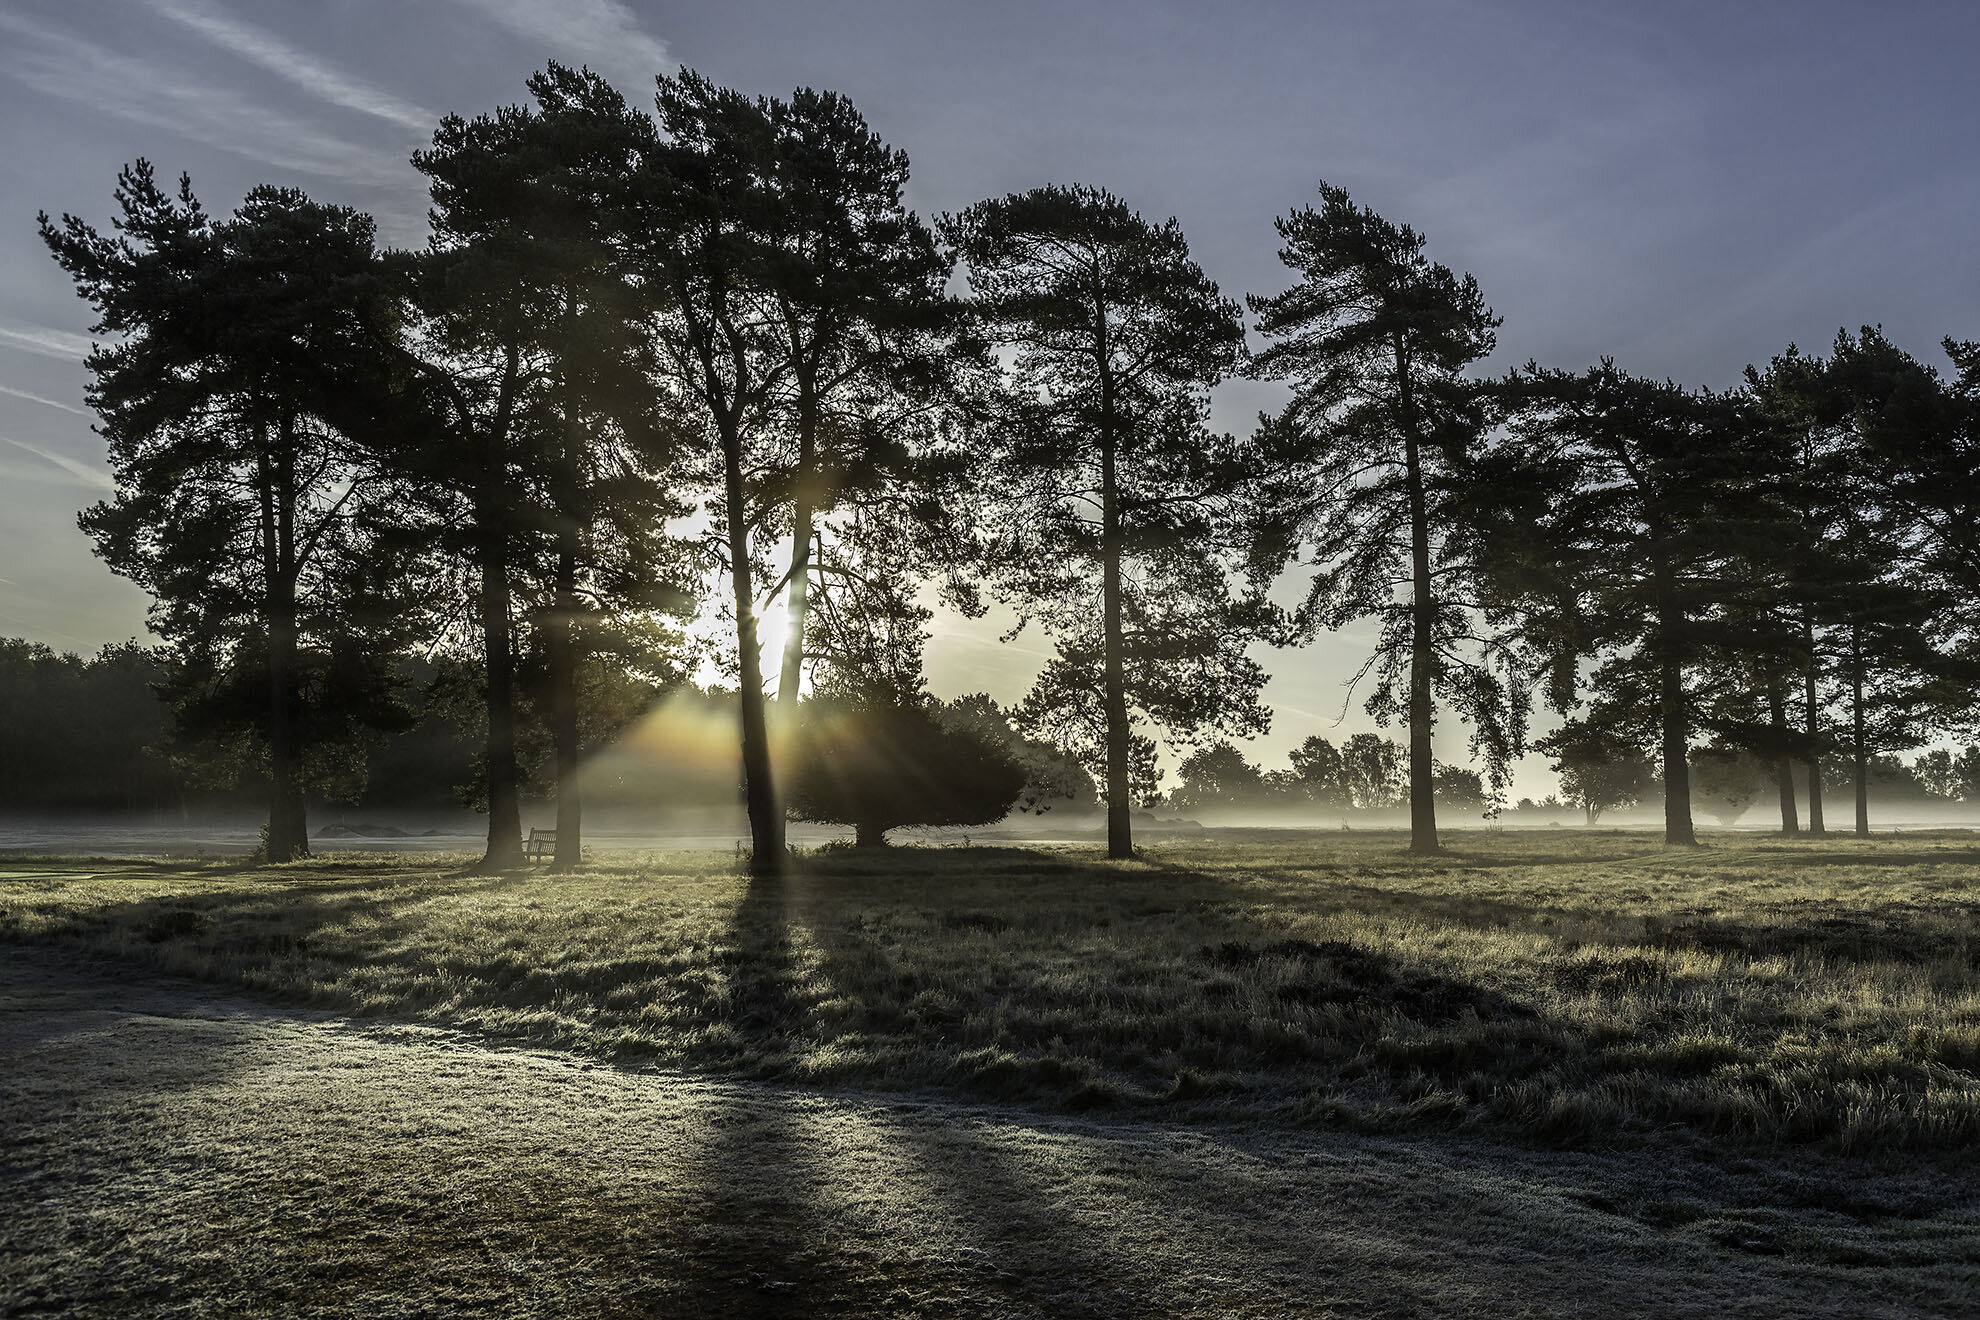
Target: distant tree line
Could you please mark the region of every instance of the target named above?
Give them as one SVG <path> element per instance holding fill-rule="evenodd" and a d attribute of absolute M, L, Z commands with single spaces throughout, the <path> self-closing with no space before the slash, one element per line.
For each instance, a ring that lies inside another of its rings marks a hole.
<path fill-rule="evenodd" d="M 1372 733 L 1358 733 L 1338 748 L 1322 736 L 1310 736 L 1290 753 L 1287 769 L 1265 770 L 1251 763 L 1237 747 L 1222 739 L 1194 752 L 1180 762 L 1178 786 L 1166 796 L 1166 804 L 1180 811 L 1231 808 L 1295 808 L 1330 811 L 1407 811 L 1411 804 L 1408 748 Z M 1436 804 L 1458 810 L 1483 810 L 1491 796 L 1478 770 L 1440 764 L 1433 767 L 1432 784 Z"/>
<path fill-rule="evenodd" d="M 1427 258 L 1424 238 L 1332 188 L 1277 222 L 1290 288 L 1246 299 L 1262 346 L 1249 350 L 1243 312 L 1192 259 L 1183 232 L 1090 185 L 1040 186 L 925 223 L 902 202 L 909 164 L 834 92 L 753 98 L 686 71 L 659 77 L 649 112 L 591 73 L 549 64 L 521 104 L 443 121 L 413 163 L 430 180 L 432 236 L 419 251 L 380 250 L 369 216 L 266 186 L 222 218 L 140 160 L 119 176 L 113 230 L 41 216 L 42 237 L 98 315 L 90 385 L 117 490 L 81 518 L 101 557 L 153 595 L 176 741 L 267 785 L 271 859 L 306 851 L 305 795 L 344 784 L 428 706 L 477 731 L 470 794 L 488 812 L 487 868 L 521 859 L 520 799 L 535 777 L 556 797 L 559 866 L 581 856 L 580 762 L 695 669 L 687 621 L 719 612 L 756 870 L 778 869 L 787 813 L 846 821 L 871 838 L 898 824 L 991 818 L 1074 762 L 1102 785 L 1111 857 L 1132 852 L 1130 807 L 1159 793 L 1158 739 L 1186 753 L 1176 805 L 1266 797 L 1409 809 L 1413 849 L 1437 848 L 1436 808 L 1498 801 L 1539 691 L 1565 722 L 1538 745 L 1594 813 L 1664 786 L 1667 840 L 1690 843 L 1693 763 L 1759 764 L 1794 831 L 1798 765 L 1816 832 L 1840 755 L 1863 832 L 1877 759 L 1972 727 L 1975 653 L 1969 603 L 1980 586 L 1980 346 L 1949 341 L 1946 376 L 1865 328 L 1819 359 L 1791 348 L 1732 392 L 1693 391 L 1598 366 L 1478 375 L 1500 328 L 1476 281 Z M 1377 623 L 1366 708 L 1407 738 L 1308 739 L 1287 771 L 1255 772 L 1232 743 L 1269 727 L 1254 643 L 1305 642 L 1364 618 Z M 931 602 L 978 614 L 994 599 L 1054 649 L 1029 696 L 1011 710 L 937 704 L 921 673 Z M 1236 374 L 1285 384 L 1290 400 L 1243 437 L 1209 428 L 1209 391 Z M 1435 762 L 1431 737 L 1440 707 L 1463 719 L 1484 774 Z M 1267 598 L 1290 565 L 1310 574 L 1290 611 Z M 763 622 L 780 611 L 783 649 L 765 656 Z"/>

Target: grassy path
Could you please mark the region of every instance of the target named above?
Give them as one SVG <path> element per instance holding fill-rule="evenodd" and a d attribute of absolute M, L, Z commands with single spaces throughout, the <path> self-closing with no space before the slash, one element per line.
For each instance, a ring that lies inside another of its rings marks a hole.
<path fill-rule="evenodd" d="M 1096 1121 L 943 1101 L 710 1080 L 672 1070 L 626 1071 L 562 1055 L 493 1048 L 447 1029 L 280 1009 L 178 982 L 139 982 L 52 950 L 0 948 L 0 1315 L 697 1315 L 882 1316 L 1945 1315 L 1980 1312 L 1980 1221 L 1970 1188 L 1785 1158 L 1712 1164 L 1675 1146 L 1655 1152 L 1545 1152 L 1437 1137 L 1383 1138 L 1275 1127 Z"/>

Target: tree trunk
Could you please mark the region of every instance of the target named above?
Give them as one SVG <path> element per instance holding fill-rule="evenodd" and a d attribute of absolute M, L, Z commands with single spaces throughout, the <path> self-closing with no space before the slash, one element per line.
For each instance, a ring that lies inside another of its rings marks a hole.
<path fill-rule="evenodd" d="M 1866 670 L 1859 626 L 1851 625 L 1851 667 L 1855 832 L 1858 837 L 1869 837 L 1868 788 L 1868 749 L 1866 743 L 1866 719 L 1864 697 Z"/>
<path fill-rule="evenodd" d="M 855 846 L 859 848 L 880 848 L 886 846 L 886 827 L 870 821 L 860 821 L 855 823 Z"/>
<path fill-rule="evenodd" d="M 1807 757 L 1809 836 L 1825 837 L 1822 771 L 1820 763 L 1820 707 L 1816 656 L 1812 618 L 1804 612 L 1804 632 L 1807 654 L 1807 667 L 1804 676 L 1805 725 L 1808 741 Z"/>
<path fill-rule="evenodd" d="M 800 501 L 794 513 L 798 539 L 794 551 L 788 590 L 786 631 L 778 685 L 778 706 L 787 716 L 795 711 L 799 699 L 808 615 L 810 549 L 813 521 L 812 509 L 808 502 Z"/>
<path fill-rule="evenodd" d="M 723 427 L 725 498 L 728 549 L 731 563 L 732 599 L 737 623 L 741 718 L 741 747 L 745 802 L 750 824 L 752 843 L 750 874 L 768 878 L 782 873 L 784 857 L 784 823 L 776 796 L 768 741 L 767 708 L 763 689 L 760 647 L 754 612 L 754 588 L 749 556 L 746 500 L 742 471 L 741 438 L 732 424 Z"/>
<path fill-rule="evenodd" d="M 1770 729 L 1777 752 L 1774 769 L 1778 792 L 1781 817 L 1781 835 L 1786 836 L 1799 835 L 1792 762 L 1787 750 L 1787 731 L 1784 696 L 1780 677 L 1776 675 L 1769 678 L 1768 694 Z"/>
<path fill-rule="evenodd" d="M 297 507 L 295 421 L 293 414 L 284 416 L 277 460 L 277 545 L 281 584 L 279 648 L 284 676 L 282 708 L 286 715 L 289 768 L 286 806 L 291 854 L 302 859 L 310 856 L 304 787 L 299 771 L 303 738 L 296 722 L 299 630 L 297 616 L 297 586 L 301 569 L 297 561 L 295 515 Z"/>
<path fill-rule="evenodd" d="M 292 531 L 288 539 L 283 536 L 284 513 L 293 514 L 281 508 L 279 465 L 273 452 L 266 420 L 256 423 L 256 479 L 260 507 L 264 624 L 267 652 L 270 791 L 265 856 L 270 863 L 285 863 L 296 859 L 295 814 L 295 756 L 292 715 L 295 612 L 293 580 L 288 576 L 284 545 L 293 546 Z"/>
<path fill-rule="evenodd" d="M 577 569 L 582 548 L 582 443 L 567 375 L 560 382 L 564 443 L 556 499 L 558 518 L 557 554 L 552 609 L 545 636 L 556 791 L 556 840 L 551 866 L 557 872 L 576 871 L 582 862 L 582 801 L 579 780 L 580 748 L 574 627 L 578 610 Z"/>
<path fill-rule="evenodd" d="M 1132 743 L 1125 688 L 1124 637 L 1122 589 L 1123 534 L 1118 488 L 1116 423 L 1113 414 L 1113 386 L 1110 376 L 1102 374 L 1101 405 L 1102 594 L 1104 645 L 1104 698 L 1106 723 L 1107 811 L 1108 858 L 1121 859 L 1132 858 L 1131 777 Z"/>
<path fill-rule="evenodd" d="M 794 713 L 799 699 L 808 610 L 810 552 L 814 526 L 816 491 L 816 439 L 818 406 L 814 384 L 809 371 L 798 374 L 798 430 L 799 452 L 793 493 L 793 542 L 787 601 L 787 624 L 777 690 L 779 708 L 786 717 Z"/>
<path fill-rule="evenodd" d="M 1688 743 L 1689 734 L 1688 701 L 1676 640 L 1684 622 L 1677 606 L 1671 601 L 1668 591 L 1662 591 L 1659 609 L 1657 647 L 1659 654 L 1659 702 L 1665 794 L 1666 845 L 1692 846 L 1696 844 L 1689 792 Z"/>
<path fill-rule="evenodd" d="M 1410 520 L 1412 579 L 1412 606 L 1409 717 L 1411 852 L 1425 854 L 1440 851 L 1435 817 L 1433 748 L 1435 639 L 1436 608 L 1431 567 L 1427 505 L 1408 360 L 1404 346 L 1398 341 L 1395 348 L 1404 436 L 1408 508 Z"/>
<path fill-rule="evenodd" d="M 567 516 L 560 527 L 552 616 L 544 621 L 546 659 L 549 667 L 550 711 L 556 782 L 556 842 L 551 869 L 561 872 L 575 871 L 582 862 L 582 806 L 579 772 L 580 750 L 577 705 L 576 660 L 573 634 L 576 602 L 577 527 Z"/>
<path fill-rule="evenodd" d="M 487 729 L 484 759 L 488 794 L 488 848 L 479 869 L 486 871 L 509 870 L 523 864 L 514 700 L 514 668 L 506 526 L 497 497 L 483 489 L 475 515 L 480 529 L 481 620 L 485 661 Z"/>

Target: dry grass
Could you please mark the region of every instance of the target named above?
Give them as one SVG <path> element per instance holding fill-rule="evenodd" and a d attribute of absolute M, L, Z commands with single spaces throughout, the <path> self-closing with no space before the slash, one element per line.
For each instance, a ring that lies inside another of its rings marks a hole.
<path fill-rule="evenodd" d="M 1980 940 L 1975 923 L 1980 841 L 1963 833 L 1803 844 L 1724 835 L 1697 851 L 1667 851 L 1642 834 L 1470 834 L 1444 859 L 1410 860 L 1394 835 L 1218 831 L 1111 865 L 1075 849 L 921 849 L 814 855 L 782 884 L 752 886 L 713 853 L 616 858 L 579 876 L 466 877 L 455 859 L 347 856 L 283 867 L 11 861 L 0 864 L 0 940 L 65 945 L 342 1011 L 447 1023 L 624 1062 L 648 1060 L 793 1082 L 943 1090 L 1055 1108 L 1252 1117 L 1374 1130 L 1473 1129 L 1569 1147 L 1642 1134 L 1748 1146 L 1812 1142 L 1836 1153 L 1928 1152 L 1963 1163 L 1980 1144 Z"/>

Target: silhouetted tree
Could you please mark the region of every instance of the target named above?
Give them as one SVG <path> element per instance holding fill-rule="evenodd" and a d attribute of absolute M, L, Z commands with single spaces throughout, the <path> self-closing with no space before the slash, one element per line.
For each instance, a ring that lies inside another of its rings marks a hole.
<path fill-rule="evenodd" d="M 579 667 L 588 638 L 610 635 L 609 615 L 617 609 L 685 609 L 691 601 L 673 545 L 661 533 L 667 519 L 684 513 L 668 471 L 678 427 L 651 383 L 636 324 L 640 307 L 624 255 L 624 229 L 638 221 L 631 194 L 636 159 L 652 144 L 651 124 L 598 76 L 553 63 L 528 81 L 535 105 L 513 105 L 471 120 L 449 119 L 418 163 L 431 179 L 436 215 L 449 241 L 501 262 L 509 285 L 522 388 L 515 407 L 516 483 L 528 493 L 515 503 L 515 578 L 543 563 L 530 632 L 540 671 L 540 702 L 553 748 L 557 810 L 556 869 L 572 869 L 581 859 Z"/>
<path fill-rule="evenodd" d="M 1913 773 L 1929 794 L 1947 801 L 1969 803 L 1980 801 L 1980 746 L 1970 745 L 1958 752 L 1945 748 L 1934 749 L 1919 756 L 1912 764 Z"/>
<path fill-rule="evenodd" d="M 1468 767 L 1437 765 L 1433 777 L 1434 794 L 1439 804 L 1461 810 L 1485 807 L 1491 802 L 1491 795 L 1478 771 Z"/>
<path fill-rule="evenodd" d="M 1263 794 L 1265 781 L 1261 770 L 1249 761 L 1237 747 L 1225 740 L 1219 740 L 1195 751 L 1181 762 L 1179 769 L 1180 784 L 1169 796 L 1170 805 L 1180 810 L 1241 806 L 1255 803 Z"/>
<path fill-rule="evenodd" d="M 183 733 L 208 740 L 253 735 L 265 747 L 270 781 L 268 859 L 281 862 L 308 851 L 303 787 L 351 769 L 353 749 L 367 727 L 394 723 L 398 711 L 388 696 L 393 563 L 374 533 L 391 488 L 378 466 L 333 423 L 341 397 L 370 366 L 369 344 L 392 309 L 369 217 L 283 189 L 257 188 L 226 221 L 211 220 L 183 177 L 176 198 L 159 187 L 149 163 L 139 161 L 119 175 L 117 237 L 102 235 L 75 216 L 39 217 L 43 239 L 99 315 L 97 331 L 114 339 L 90 354 L 91 398 L 108 445 L 118 493 L 81 516 L 100 557 L 155 596 L 150 625 L 172 646 Z"/>
<path fill-rule="evenodd" d="M 751 873 L 766 877 L 782 870 L 784 850 L 783 812 L 775 789 L 757 612 L 757 583 L 765 570 L 763 536 L 780 502 L 762 486 L 764 475 L 779 473 L 772 413 L 789 363 L 787 334 L 776 313 L 773 235 L 777 221 L 775 130 L 766 106 L 684 69 L 658 79 L 658 133 L 642 154 L 635 192 L 637 222 L 628 229 L 628 253 L 644 299 L 643 329 L 656 356 L 661 387 L 679 397 L 692 423 L 712 440 L 709 552 L 730 582 L 729 607 L 735 623 L 744 793 L 752 836 Z"/>
<path fill-rule="evenodd" d="M 774 478 L 788 507 L 792 554 L 785 577 L 787 622 L 778 688 L 780 705 L 796 708 L 806 650 L 816 541 L 826 533 L 822 518 L 842 503 L 888 497 L 917 474 L 925 459 L 932 411 L 944 392 L 952 356 L 955 303 L 944 293 L 951 267 L 927 228 L 901 201 L 909 167 L 905 154 L 885 146 L 846 97 L 799 88 L 789 99 L 763 102 L 770 126 L 772 207 L 767 210 L 765 267 L 784 365 L 777 420 L 789 433 L 791 449 Z"/>
<path fill-rule="evenodd" d="M 1714 661 L 1738 650 L 1727 594 L 1728 562 L 1772 532 L 1766 516 L 1756 517 L 1756 489 L 1763 486 L 1767 460 L 1735 397 L 1701 394 L 1629 376 L 1606 362 L 1580 375 L 1527 367 L 1508 383 L 1513 415 L 1510 445 L 1546 501 L 1522 533 L 1533 555 L 1549 558 L 1567 601 L 1528 634 L 1554 650 L 1554 670 L 1572 674 L 1575 655 L 1600 657 L 1589 684 L 1596 695 L 1586 718 L 1626 743 L 1656 743 L 1665 785 L 1665 839 L 1670 844 L 1695 844 L 1687 773 L 1689 748 L 1698 724 L 1698 689 Z"/>
<path fill-rule="evenodd" d="M 1946 339 L 1942 342 L 1954 370 L 1946 382 L 1891 345 L 1878 328 L 1865 327 L 1855 338 L 1839 333 L 1835 357 L 1857 401 L 1874 400 L 1874 407 L 1854 414 L 1863 478 L 1912 533 L 1921 564 L 1937 579 L 1955 585 L 1965 601 L 1980 596 L 1980 342 Z M 1972 646 L 1971 625 L 1960 642 Z"/>
<path fill-rule="evenodd" d="M 1027 778 L 1024 766 L 998 741 L 964 725 L 946 726 L 924 705 L 860 704 L 826 698 L 805 703 L 789 787 L 791 813 L 799 819 L 853 825 L 858 847 L 881 846 L 889 829 L 911 826 L 963 826 L 991 824 L 1005 817 L 1023 792 Z"/>
<path fill-rule="evenodd" d="M 1694 800 L 1702 801 L 1723 825 L 1731 828 L 1768 786 L 1769 778 L 1766 766 L 1745 748 L 1701 748 L 1693 754 L 1688 773 L 1688 780 Z"/>
<path fill-rule="evenodd" d="M 1406 750 L 1400 745 L 1371 732 L 1352 735 L 1342 749 L 1340 775 L 1348 805 L 1372 811 L 1393 809 L 1407 800 L 1410 793 Z"/>
<path fill-rule="evenodd" d="M 1875 756 L 1913 748 L 1968 708 L 1980 671 L 1958 654 L 1957 538 L 1935 534 L 1932 519 L 1900 498 L 1906 483 L 1888 470 L 1891 455 L 1916 452 L 1918 436 L 1936 437 L 1950 448 L 1959 429 L 1954 408 L 1934 372 L 1895 346 L 1876 329 L 1867 326 L 1855 337 L 1840 332 L 1822 380 L 1818 421 L 1836 437 L 1839 476 L 1831 554 L 1838 566 L 1826 601 L 1836 637 L 1834 665 L 1848 720 L 1846 739 L 1854 787 L 1856 834 L 1868 836 L 1870 767 Z"/>
<path fill-rule="evenodd" d="M 1348 805 L 1348 797 L 1343 780 L 1343 756 L 1327 739 L 1318 735 L 1310 735 L 1290 753 L 1290 763 L 1298 794 L 1315 803 L 1342 806 Z"/>
<path fill-rule="evenodd" d="M 1097 801 L 1092 778 L 1074 755 L 1043 741 L 1023 737 L 1016 729 L 1009 715 L 985 693 L 972 693 L 936 705 L 935 718 L 946 727 L 967 727 L 1004 746 L 1026 770 L 1026 782 L 1017 804 L 1024 811 L 1040 814 L 1055 807 L 1071 810 L 1089 810 Z"/>
<path fill-rule="evenodd" d="M 1154 226 L 1102 189 L 1054 186 L 983 202 L 943 221 L 941 232 L 967 266 L 973 311 L 989 337 L 1008 348 L 1011 388 L 992 429 L 983 482 L 989 574 L 1025 619 L 1043 622 L 1058 650 L 1021 714 L 1029 730 L 1077 751 L 1105 776 L 1109 857 L 1131 855 L 1130 802 L 1140 776 L 1152 792 L 1152 742 L 1135 730 L 1137 716 L 1182 737 L 1210 727 L 1241 736 L 1263 730 L 1269 716 L 1256 700 L 1265 675 L 1243 649 L 1272 619 L 1262 600 L 1233 598 L 1229 573 L 1248 543 L 1254 514 L 1246 501 L 1250 451 L 1206 431 L 1207 390 L 1235 366 L 1243 345 L 1238 310 L 1192 260 L 1177 222 Z"/>
<path fill-rule="evenodd" d="M 1612 728 L 1572 719 L 1534 746 L 1551 757 L 1566 801 L 1582 809 L 1587 826 L 1594 826 L 1603 812 L 1633 806 L 1656 787 L 1656 771 L 1648 757 Z"/>
<path fill-rule="evenodd" d="M 541 474 L 541 451 L 531 430 L 546 415 L 551 378 L 532 351 L 556 307 L 531 276 L 537 273 L 528 244 L 502 217 L 489 215 L 470 184 L 478 175 L 506 167 L 489 148 L 487 123 L 449 115 L 436 132 L 433 147 L 415 154 L 413 163 L 433 180 L 432 238 L 409 274 L 409 333 L 391 346 L 401 355 L 405 375 L 392 414 L 393 460 L 431 492 L 457 497 L 431 520 L 436 532 L 470 564 L 487 728 L 481 763 L 489 822 L 483 870 L 507 870 L 523 863 L 518 745 L 516 589 L 534 519 L 531 491 Z"/>
<path fill-rule="evenodd" d="M 1301 281 L 1283 294 L 1249 297 L 1259 331 L 1271 341 L 1246 368 L 1253 377 L 1290 382 L 1295 396 L 1280 414 L 1261 418 L 1260 441 L 1274 493 L 1266 501 L 1278 514 L 1260 569 L 1275 570 L 1303 551 L 1317 570 L 1297 619 L 1305 636 L 1371 615 L 1381 622 L 1370 711 L 1385 720 L 1400 714 L 1409 728 L 1412 851 L 1436 851 L 1432 735 L 1435 699 L 1441 690 L 1471 724 L 1496 788 L 1522 735 L 1522 698 L 1475 653 L 1465 582 L 1469 569 L 1449 506 L 1463 464 L 1481 429 L 1477 385 L 1462 373 L 1494 349 L 1497 320 L 1473 280 L 1425 257 L 1423 235 L 1354 205 L 1343 188 L 1322 184 L 1320 207 L 1305 207 L 1275 222 L 1284 245 L 1279 258 Z"/>
<path fill-rule="evenodd" d="M 1794 345 L 1773 358 L 1764 374 L 1749 364 L 1745 384 L 1756 417 L 1770 430 L 1777 480 L 1778 540 L 1744 561 L 1745 574 L 1757 590 L 1746 593 L 1739 611 L 1749 636 L 1744 663 L 1755 680 L 1745 700 L 1766 704 L 1766 733 L 1736 739 L 1774 762 L 1782 803 L 1783 833 L 1794 833 L 1792 764 L 1803 764 L 1807 777 L 1809 834 L 1826 835 L 1825 786 L 1820 762 L 1829 743 L 1823 692 L 1828 606 L 1844 572 L 1831 543 L 1848 489 L 1842 453 L 1820 420 L 1826 390 L 1824 361 L 1802 355 Z M 1790 710 L 1801 720 L 1795 730 Z"/>

